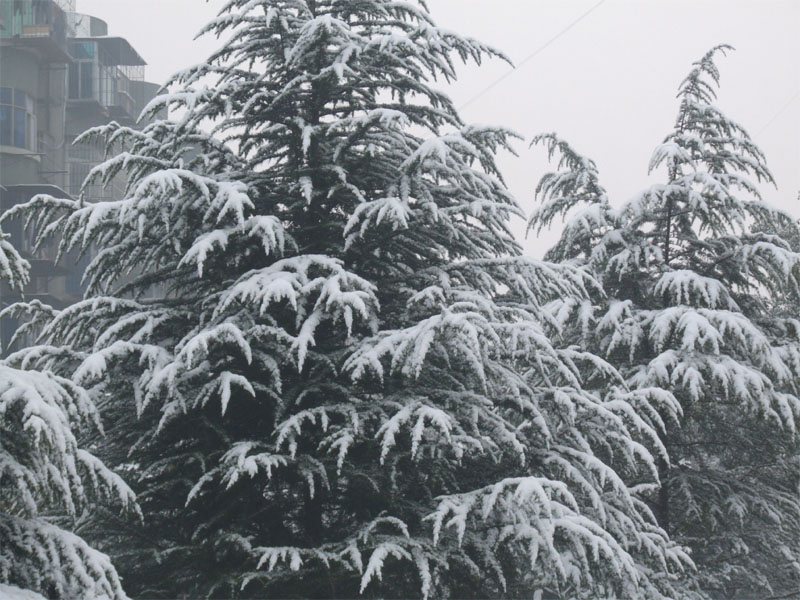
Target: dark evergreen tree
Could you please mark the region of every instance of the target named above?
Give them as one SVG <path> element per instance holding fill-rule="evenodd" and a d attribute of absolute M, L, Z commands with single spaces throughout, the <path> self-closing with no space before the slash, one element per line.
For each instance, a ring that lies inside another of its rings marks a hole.
<path fill-rule="evenodd" d="M 171 92 L 153 101 L 152 111 L 167 107 L 183 115 L 136 130 L 113 125 L 88 132 L 125 151 L 113 154 L 90 177 L 109 179 L 124 169 L 130 179 L 125 198 L 92 205 L 40 196 L 17 210 L 37 217 L 41 239 L 62 233 L 61 252 L 95 247 L 85 300 L 54 315 L 43 331 L 43 345 L 20 354 L 90 388 L 110 426 L 104 456 L 128 474 L 145 514 L 145 528 L 95 522 L 132 594 L 149 597 L 251 596 L 292 597 L 490 597 L 540 594 L 563 597 L 675 597 L 675 576 L 691 561 L 665 536 L 642 498 L 656 479 L 657 432 L 640 411 L 652 411 L 652 392 L 627 389 L 606 361 L 574 347 L 552 344 L 556 323 L 544 308 L 551 299 L 581 297 L 592 281 L 577 269 L 524 259 L 507 228 L 508 216 L 520 212 L 495 169 L 494 153 L 509 146 L 507 130 L 464 125 L 448 97 L 433 87 L 435 79 L 453 80 L 456 59 L 477 61 L 495 51 L 434 25 L 423 4 L 378 0 L 232 0 L 206 31 L 229 37 L 218 54 L 175 77 Z"/>
<path fill-rule="evenodd" d="M 101 431 L 97 410 L 86 391 L 65 378 L 44 372 L 13 368 L 5 361 L 0 361 L 0 597 L 9 599 L 56 598 L 125 598 L 118 575 L 108 558 L 65 527 L 74 528 L 76 519 L 86 510 L 111 499 L 125 507 L 135 508 L 135 499 L 130 489 L 97 458 L 79 445 L 76 434 L 89 428 Z M 20 256 L 0 229 L 0 283 L 20 292 L 28 281 L 29 263 Z"/>
<path fill-rule="evenodd" d="M 701 589 L 711 598 L 750 598 L 800 591 L 800 450 L 797 423 L 800 412 L 800 321 L 778 307 L 788 297 L 797 297 L 800 258 L 787 241 L 800 235 L 796 220 L 761 201 L 756 182 L 773 182 L 761 152 L 742 128 L 713 105 L 719 76 L 713 57 L 729 48 L 721 45 L 704 55 L 679 88 L 680 106 L 675 128 L 655 150 L 649 170 L 663 172 L 666 179 L 615 209 L 600 184 L 594 163 L 551 134 L 536 138 L 553 154 L 559 153 L 561 171 L 543 177 L 536 192 L 544 203 L 532 218 L 531 227 L 541 227 L 574 210 L 558 243 L 547 258 L 587 269 L 601 280 L 606 295 L 591 302 L 558 301 L 553 309 L 568 329 L 568 337 L 607 357 L 623 374 L 629 387 L 663 388 L 665 406 L 650 419 L 657 424 L 668 454 L 660 463 L 661 488 L 651 501 L 660 523 L 675 540 L 691 547 Z M 674 399 L 680 404 L 680 420 L 674 420 Z"/>

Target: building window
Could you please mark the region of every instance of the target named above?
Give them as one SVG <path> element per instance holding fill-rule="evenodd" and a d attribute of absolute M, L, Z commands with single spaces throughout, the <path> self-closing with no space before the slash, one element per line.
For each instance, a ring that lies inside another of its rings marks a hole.
<path fill-rule="evenodd" d="M 0 92 L 0 145 L 17 147 L 36 151 L 36 122 L 34 110 L 34 100 L 30 95 L 20 90 L 6 87 L 1 87 Z"/>
<path fill-rule="evenodd" d="M 80 90 L 78 72 L 73 63 L 68 66 L 68 98 L 73 99 L 79 98 Z"/>
<path fill-rule="evenodd" d="M 80 98 L 93 98 L 93 74 L 94 66 L 93 62 L 87 61 L 78 63 L 80 64 L 80 81 L 81 89 Z"/>
<path fill-rule="evenodd" d="M 0 145 L 11 145 L 12 133 L 11 134 L 12 129 L 11 125 L 12 119 L 13 108 L 6 105 L 0 105 Z"/>
<path fill-rule="evenodd" d="M 93 59 L 96 54 L 96 42 L 75 42 L 70 45 L 70 53 L 73 59 L 79 60 L 86 59 Z"/>
<path fill-rule="evenodd" d="M 75 42 L 70 45 L 70 54 L 74 61 L 68 67 L 68 93 L 70 99 L 97 99 L 96 81 L 98 77 L 97 48 L 95 42 Z"/>
<path fill-rule="evenodd" d="M 94 84 L 96 64 L 92 60 L 76 61 L 71 62 L 68 68 L 68 91 L 70 99 L 90 99 L 95 98 Z"/>

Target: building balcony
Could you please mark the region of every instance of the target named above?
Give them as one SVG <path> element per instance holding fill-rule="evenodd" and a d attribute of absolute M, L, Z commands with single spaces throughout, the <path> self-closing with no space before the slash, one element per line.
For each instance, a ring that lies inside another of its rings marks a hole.
<path fill-rule="evenodd" d="M 0 0 L 0 45 L 32 48 L 38 51 L 44 59 L 50 62 L 69 62 L 70 58 L 67 49 L 67 39 L 71 35 L 67 22 L 67 15 L 55 0 Z"/>
<path fill-rule="evenodd" d="M 73 60 L 69 67 L 69 84 L 68 97 L 71 108 L 100 107 L 109 117 L 122 122 L 133 122 L 138 115 L 139 108 L 134 97 L 136 84 L 142 80 L 145 62 L 124 38 L 89 38 L 70 39 L 69 49 Z"/>

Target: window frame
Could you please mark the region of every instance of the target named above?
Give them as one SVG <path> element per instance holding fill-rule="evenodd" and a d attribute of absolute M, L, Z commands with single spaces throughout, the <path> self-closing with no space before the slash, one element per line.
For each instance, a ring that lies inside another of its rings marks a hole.
<path fill-rule="evenodd" d="M 36 152 L 38 135 L 37 122 L 35 110 L 35 98 L 23 90 L 4 86 L 0 90 L 0 115 L 6 116 L 0 122 L 0 146 L 15 148 Z"/>

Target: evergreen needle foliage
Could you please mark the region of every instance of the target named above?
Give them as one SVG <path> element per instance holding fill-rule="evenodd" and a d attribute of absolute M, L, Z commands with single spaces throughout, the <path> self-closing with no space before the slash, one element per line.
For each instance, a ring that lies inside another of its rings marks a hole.
<path fill-rule="evenodd" d="M 692 565 L 682 548 L 669 541 L 644 500 L 657 481 L 657 457 L 666 458 L 659 407 L 675 419 L 678 403 L 659 387 L 629 386 L 610 364 L 587 350 L 552 342 L 562 327 L 550 312 L 550 302 L 581 302 L 595 283 L 578 268 L 524 259 L 507 228 L 508 218 L 521 212 L 497 173 L 493 155 L 513 137 L 503 129 L 465 125 L 435 82 L 455 78 L 455 62 L 498 55 L 493 49 L 434 25 L 424 5 L 386 0 L 231 0 L 206 30 L 228 40 L 210 59 L 179 74 L 148 110 L 172 109 L 180 118 L 158 121 L 138 131 L 113 124 L 86 133 L 106 140 L 111 154 L 89 177 L 107 180 L 124 170 L 129 182 L 124 199 L 94 204 L 39 196 L 18 209 L 38 224 L 40 243 L 59 233 L 61 252 L 94 248 L 85 300 L 55 314 L 30 309 L 43 327 L 40 345 L 20 352 L 19 359 L 57 373 L 88 389 L 109 425 L 102 456 L 125 472 L 143 507 L 145 526 L 96 518 L 88 528 L 107 544 L 131 594 L 148 597 L 488 597 L 538 594 L 562 597 L 675 597 L 680 573 Z"/>
<path fill-rule="evenodd" d="M 75 433 L 88 427 L 102 432 L 97 410 L 86 391 L 67 379 L 49 373 L 11 368 L 5 361 L 0 361 L 0 594 L 4 598 L 33 598 L 37 592 L 48 597 L 67 598 L 125 598 L 118 575 L 107 556 L 92 548 L 78 536 L 58 526 L 59 522 L 73 523 L 83 510 L 95 503 L 112 500 L 126 507 L 135 507 L 135 499 L 130 489 L 97 458 L 79 446 Z M 29 263 L 20 256 L 0 229 L 0 282 L 19 292 L 28 280 Z"/>
<path fill-rule="evenodd" d="M 679 88 L 680 107 L 675 127 L 653 154 L 649 169 L 663 174 L 665 179 L 619 207 L 613 208 L 599 182 L 596 165 L 552 134 L 535 139 L 560 159 L 560 171 L 543 177 L 536 192 L 544 202 L 531 219 L 531 227 L 548 226 L 558 215 L 572 214 L 548 259 L 585 268 L 602 282 L 605 295 L 590 303 L 561 298 L 550 307 L 575 341 L 610 359 L 632 389 L 657 387 L 670 392 L 669 400 L 652 418 L 664 421 L 660 431 L 669 457 L 659 463 L 661 490 L 651 500 L 660 524 L 677 541 L 689 546 L 698 569 L 698 584 L 710 598 L 787 597 L 800 589 L 800 445 L 798 422 L 800 415 L 800 323 L 785 304 L 787 298 L 797 298 L 800 257 L 786 240 L 797 240 L 800 232 L 793 218 L 761 201 L 756 182 L 773 182 L 761 152 L 745 131 L 713 105 L 720 76 L 713 59 L 730 48 L 719 45 L 699 60 Z"/>

